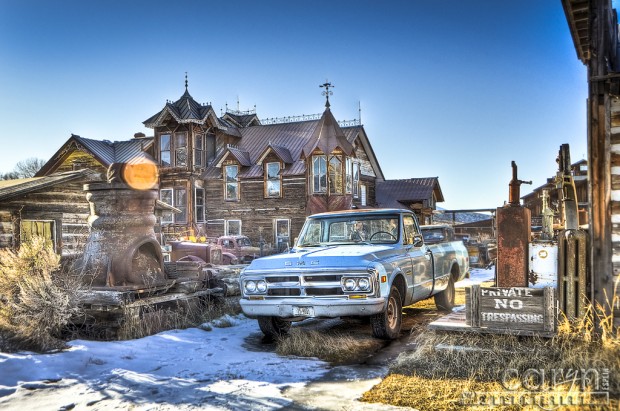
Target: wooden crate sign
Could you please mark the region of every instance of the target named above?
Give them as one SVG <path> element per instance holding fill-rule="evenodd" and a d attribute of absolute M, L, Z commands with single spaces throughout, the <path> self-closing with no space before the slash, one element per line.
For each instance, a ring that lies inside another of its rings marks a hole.
<path fill-rule="evenodd" d="M 523 334 L 534 334 L 538 333 L 545 334 L 554 333 L 556 329 L 555 302 L 555 291 L 553 287 L 539 288 L 509 287 L 482 287 L 475 285 L 466 290 L 466 323 L 473 328 L 483 328 L 500 332 Z"/>

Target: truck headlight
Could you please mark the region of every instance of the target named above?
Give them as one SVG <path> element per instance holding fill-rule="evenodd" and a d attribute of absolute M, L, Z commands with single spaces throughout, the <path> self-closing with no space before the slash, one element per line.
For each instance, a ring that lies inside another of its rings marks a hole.
<path fill-rule="evenodd" d="M 343 277 L 341 284 L 343 291 L 348 292 L 368 292 L 372 290 L 372 283 L 369 277 L 365 276 L 353 276 L 349 277 Z"/>
<path fill-rule="evenodd" d="M 356 286 L 356 282 L 354 279 L 350 278 L 344 281 L 344 286 L 345 290 L 350 291 L 351 291 L 355 290 Z"/>
<path fill-rule="evenodd" d="M 263 280 L 259 280 L 256 284 L 256 289 L 259 293 L 263 293 L 267 291 L 267 283 Z"/>
<path fill-rule="evenodd" d="M 246 292 L 250 293 L 254 293 L 256 291 L 257 287 L 256 282 L 252 280 L 250 280 L 245 282 L 245 286 L 244 287 Z"/>
<path fill-rule="evenodd" d="M 360 278 L 358 281 L 358 287 L 360 291 L 368 291 L 370 288 L 370 281 L 366 278 Z"/>

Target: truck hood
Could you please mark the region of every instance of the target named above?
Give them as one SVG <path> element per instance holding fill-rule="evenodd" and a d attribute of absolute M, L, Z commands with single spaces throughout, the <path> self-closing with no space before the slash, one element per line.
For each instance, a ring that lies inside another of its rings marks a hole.
<path fill-rule="evenodd" d="M 311 248 L 295 249 L 290 253 L 280 254 L 256 259 L 247 267 L 245 271 L 261 271 L 273 269 L 284 269 L 288 268 L 301 269 L 313 269 L 354 267 L 365 269 L 368 264 L 383 257 L 394 253 L 394 247 L 386 245 L 364 245 L 342 245 Z"/>

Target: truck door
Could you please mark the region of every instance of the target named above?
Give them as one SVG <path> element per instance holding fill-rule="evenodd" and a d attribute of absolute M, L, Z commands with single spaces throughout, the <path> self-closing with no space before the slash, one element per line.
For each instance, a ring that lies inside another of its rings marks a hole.
<path fill-rule="evenodd" d="M 421 300 L 429 297 L 432 291 L 433 285 L 433 265 L 431 252 L 425 244 L 419 245 L 414 243 L 416 237 L 421 237 L 421 232 L 415 218 L 411 215 L 405 215 L 403 218 L 404 239 L 404 244 L 407 248 L 412 262 L 412 266 L 413 286 L 414 286 L 413 295 L 414 300 Z"/>

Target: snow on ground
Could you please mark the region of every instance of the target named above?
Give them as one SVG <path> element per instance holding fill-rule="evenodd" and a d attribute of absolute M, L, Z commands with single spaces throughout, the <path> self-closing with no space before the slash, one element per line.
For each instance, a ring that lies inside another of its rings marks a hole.
<path fill-rule="evenodd" d="M 69 342 L 69 350 L 52 354 L 21 353 L 17 354 L 0 353 L 0 410 L 64 410 L 73 409 L 104 410 L 117 409 L 148 410 L 186 410 L 197 409 L 220 410 L 273 410 L 291 405 L 291 400 L 283 396 L 282 391 L 297 392 L 307 383 L 315 381 L 328 372 L 328 364 L 317 360 L 300 358 L 281 357 L 272 352 L 248 349 L 248 341 L 260 340 L 260 333 L 256 321 L 240 316 L 230 318 L 234 326 L 225 328 L 173 330 L 136 340 L 105 342 L 77 340 Z M 494 269 L 472 269 L 470 278 L 456 283 L 457 288 L 494 280 Z M 312 390 L 314 397 L 319 393 Z"/>
<path fill-rule="evenodd" d="M 281 357 L 274 353 L 248 350 L 246 339 L 259 332 L 256 321 L 240 316 L 233 318 L 233 327 L 213 328 L 211 332 L 196 328 L 169 331 L 137 340 L 106 342 L 76 340 L 69 343 L 70 347 L 67 351 L 51 354 L 20 353 L 16 354 L 0 353 L 0 409 L 17 410 L 35 409 L 39 410 L 80 409 L 96 410 L 119 409 L 148 410 L 194 409 L 233 410 L 274 410 L 290 404 L 290 400 L 283 397 L 280 390 L 297 386 L 318 378 L 328 371 L 328 364 L 317 360 L 286 357 Z"/>
<path fill-rule="evenodd" d="M 475 268 L 470 268 L 470 278 L 466 278 L 454 284 L 457 289 L 458 288 L 469 287 L 476 284 L 480 284 L 483 282 L 494 281 L 495 277 L 495 266 L 489 269 Z"/>

